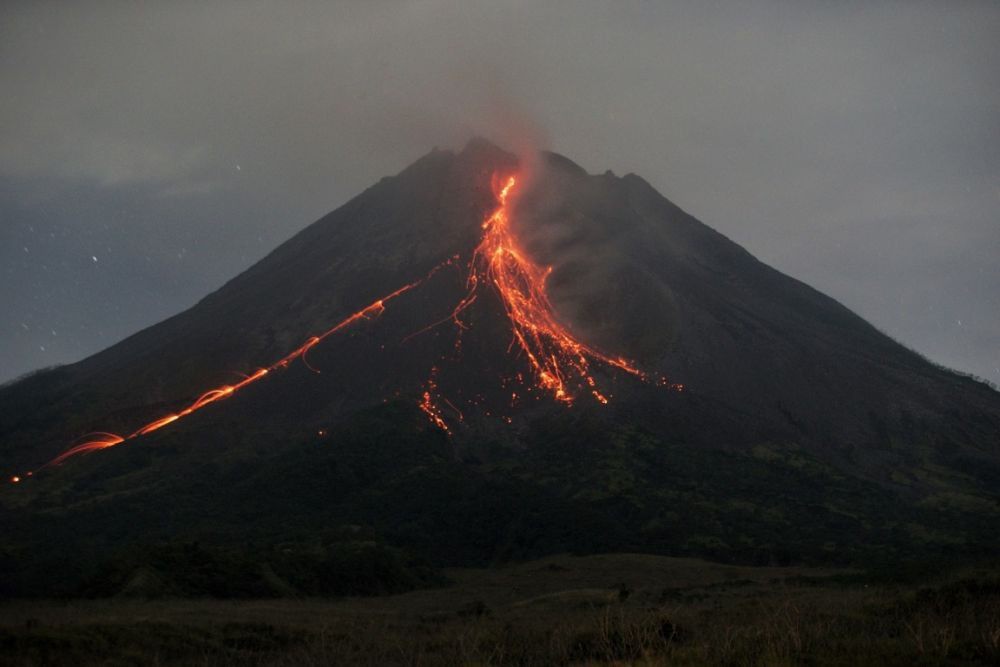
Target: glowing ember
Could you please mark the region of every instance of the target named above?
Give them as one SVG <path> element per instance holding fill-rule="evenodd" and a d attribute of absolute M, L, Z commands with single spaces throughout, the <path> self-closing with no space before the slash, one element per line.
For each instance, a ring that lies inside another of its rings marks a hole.
<path fill-rule="evenodd" d="M 45 465 L 43 468 L 53 465 L 58 465 L 70 457 L 80 454 L 115 446 L 125 441 L 127 439 L 115 434 L 101 432 L 91 434 L 83 438 L 84 441 L 79 443 L 67 450 Z"/>
<path fill-rule="evenodd" d="M 422 395 L 422 399 L 418 405 L 421 410 L 426 413 L 432 423 L 450 435 L 451 431 L 446 421 L 444 420 L 443 415 L 435 400 L 435 395 L 437 392 L 437 386 L 434 378 L 437 372 L 437 367 L 431 368 L 431 376 L 427 382 L 427 388 Z"/>
<path fill-rule="evenodd" d="M 449 433 L 451 432 L 439 409 L 434 401 L 430 391 L 424 391 L 422 399 L 419 405 L 420 409 L 424 411 L 432 422 L 441 429 Z"/>

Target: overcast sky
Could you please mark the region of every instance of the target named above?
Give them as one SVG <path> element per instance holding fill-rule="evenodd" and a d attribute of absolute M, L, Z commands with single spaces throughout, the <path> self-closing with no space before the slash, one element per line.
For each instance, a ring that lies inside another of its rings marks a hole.
<path fill-rule="evenodd" d="M 0 382 L 39 367 L 78 360 L 193 304 L 316 218 L 436 146 L 457 148 L 477 132 L 507 145 L 528 134 L 594 172 L 639 173 L 676 203 L 776 267 L 826 292 L 932 360 L 1000 382 L 1000 13 L 999 2 L 656 2 L 486 2 L 425 0 L 341 3 L 247 2 L 189 3 L 3 2 L 0 20 Z"/>

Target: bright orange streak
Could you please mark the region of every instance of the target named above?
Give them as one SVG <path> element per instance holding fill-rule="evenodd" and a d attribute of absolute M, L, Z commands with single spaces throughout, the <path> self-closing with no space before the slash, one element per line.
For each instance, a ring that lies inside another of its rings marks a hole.
<path fill-rule="evenodd" d="M 491 283 L 500 298 L 512 330 L 512 344 L 520 349 L 532 370 L 535 386 L 550 393 L 557 400 L 570 406 L 575 399 L 574 387 L 583 385 L 600 404 L 608 404 L 608 399 L 598 388 L 590 368 L 593 362 L 602 362 L 646 381 L 646 375 L 625 358 L 609 356 L 581 342 L 556 318 L 555 311 L 546 293 L 546 281 L 553 268 L 537 265 L 521 250 L 510 228 L 510 196 L 517 184 L 516 176 L 512 175 L 503 180 L 496 192 L 498 206 L 482 223 L 483 237 L 473 253 L 466 282 L 467 292 L 449 317 L 461 329 L 467 328 L 460 315 L 476 300 L 480 284 Z M 435 423 L 447 430 L 441 423 L 441 409 L 435 405 L 431 393 L 426 391 L 421 407 Z"/>
<path fill-rule="evenodd" d="M 80 443 L 67 450 L 42 467 L 46 467 L 60 464 L 67 459 L 78 454 L 99 450 L 115 446 L 125 441 L 125 438 L 112 433 L 105 433 L 101 432 L 92 434 L 88 436 L 90 439 Z"/>
<path fill-rule="evenodd" d="M 545 289 L 546 281 L 553 269 L 532 262 L 519 247 L 510 228 L 510 196 L 518 182 L 512 174 L 496 188 L 498 206 L 482 223 L 483 235 L 469 262 L 465 294 L 449 316 L 406 337 L 404 342 L 451 319 L 461 332 L 468 328 L 460 315 L 477 300 L 480 284 L 491 283 L 499 296 L 512 329 L 511 349 L 516 345 L 528 361 L 536 387 L 551 393 L 556 400 L 570 406 L 575 399 L 574 388 L 583 387 L 602 405 L 610 401 L 598 388 L 589 368 L 594 361 L 606 364 L 648 382 L 648 376 L 625 358 L 609 356 L 581 342 L 559 322 Z M 405 285 L 352 314 L 320 335 L 310 337 L 306 342 L 266 368 L 259 369 L 238 383 L 209 389 L 183 410 L 160 417 L 124 437 L 111 433 L 98 433 L 67 450 L 42 467 L 58 465 L 75 455 L 112 447 L 156 431 L 240 390 L 299 358 L 311 371 L 321 372 L 308 364 L 307 353 L 324 340 L 361 320 L 378 318 L 384 311 L 386 303 L 422 284 L 442 268 L 458 260 L 456 255 L 435 267 L 422 279 Z M 436 400 L 435 367 L 419 406 L 436 426 L 450 434 L 450 429 Z M 684 385 L 671 385 L 662 377 L 656 384 L 682 390 Z M 461 411 L 443 396 L 445 402 L 463 419 Z M 20 477 L 11 477 L 12 482 L 20 482 Z"/>
<path fill-rule="evenodd" d="M 306 353 L 325 339 L 364 319 L 375 319 L 384 312 L 386 303 L 417 287 L 436 273 L 442 267 L 452 263 L 453 259 L 449 260 L 435 267 L 422 279 L 405 285 L 382 297 L 349 316 L 318 336 L 311 337 L 302 345 L 266 368 L 260 368 L 236 384 L 217 387 L 204 392 L 192 404 L 180 411 L 163 416 L 142 426 L 128 436 L 102 432 L 92 434 L 85 440 L 75 445 L 41 467 L 55 466 L 76 455 L 113 447 L 156 431 L 224 398 L 228 398 L 247 386 L 258 381 L 276 369 L 285 368 L 298 357 L 311 368 L 305 358 Z M 12 477 L 11 482 L 20 482 L 20 477 Z"/>

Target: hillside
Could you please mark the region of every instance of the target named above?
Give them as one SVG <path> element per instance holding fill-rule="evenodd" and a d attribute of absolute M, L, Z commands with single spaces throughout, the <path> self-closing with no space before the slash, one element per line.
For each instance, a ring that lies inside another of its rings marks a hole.
<path fill-rule="evenodd" d="M 24 480 L 0 490 L 0 516 L 9 530 L 2 561 L 16 593 L 27 593 L 42 579 L 51 590 L 72 591 L 95 577 L 92 566 L 134 546 L 195 542 L 239 551 L 250 569 L 274 564 L 274 548 L 327 549 L 354 534 L 432 565 L 483 564 L 569 551 L 588 553 L 629 550 L 757 563 L 869 563 L 897 558 L 976 557 L 996 548 L 1000 514 L 1000 393 L 935 365 L 895 342 L 831 298 L 763 264 L 735 244 L 670 203 L 638 176 L 590 175 L 564 157 L 545 153 L 537 170 L 481 139 L 459 152 L 435 151 L 314 223 L 197 305 L 81 362 L 38 374 L 0 389 L 0 464 Z M 39 468 L 93 430 L 121 434 L 125 442 Z M 496 184 L 514 175 L 519 179 L 505 202 Z M 210 387 L 239 387 L 205 402 Z M 510 258 L 499 269 L 488 259 L 504 253 Z M 489 225 L 500 211 L 506 226 Z"/>

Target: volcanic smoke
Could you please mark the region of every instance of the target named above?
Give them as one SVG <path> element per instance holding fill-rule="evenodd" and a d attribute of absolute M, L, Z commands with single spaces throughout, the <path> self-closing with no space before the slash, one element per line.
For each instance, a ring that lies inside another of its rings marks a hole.
<path fill-rule="evenodd" d="M 451 320 L 457 331 L 455 347 L 459 348 L 462 332 L 470 328 L 461 315 L 479 298 L 481 289 L 492 287 L 503 305 L 512 334 L 511 350 L 517 349 L 527 360 L 533 388 L 549 393 L 556 401 L 568 406 L 574 403 L 578 388 L 585 391 L 601 404 L 608 404 L 609 396 L 600 390 L 590 368 L 596 363 L 609 366 L 644 381 L 650 378 L 627 359 L 607 355 L 581 342 L 558 320 L 546 292 L 546 281 L 553 268 L 536 264 L 521 250 L 510 227 L 512 194 L 518 184 L 517 175 L 494 175 L 492 182 L 498 205 L 481 224 L 483 234 L 468 263 L 465 294 L 447 317 L 407 337 L 405 341 Z M 300 346 L 269 366 L 258 369 L 239 382 L 210 389 L 185 408 L 145 424 L 127 436 L 106 432 L 93 432 L 40 468 L 59 465 L 74 456 L 120 445 L 156 431 L 233 394 L 300 359 L 308 366 L 306 355 L 308 351 L 331 336 L 363 320 L 377 319 L 385 310 L 387 303 L 423 284 L 442 268 L 454 263 L 455 257 L 438 265 L 422 278 L 381 297 Z M 439 405 L 443 402 L 462 420 L 462 412 L 439 392 L 435 378 L 438 368 L 433 367 L 418 405 L 427 415 L 432 424 L 450 434 L 451 429 Z M 20 482 L 22 477 L 10 477 L 12 483 Z M 657 384 L 666 386 L 666 379 L 660 378 Z M 682 389 L 682 385 L 668 385 L 674 389 Z"/>

